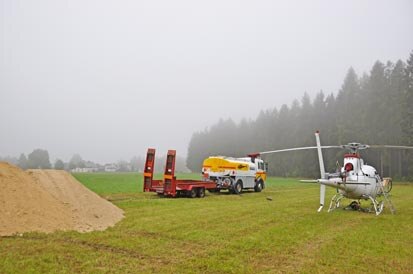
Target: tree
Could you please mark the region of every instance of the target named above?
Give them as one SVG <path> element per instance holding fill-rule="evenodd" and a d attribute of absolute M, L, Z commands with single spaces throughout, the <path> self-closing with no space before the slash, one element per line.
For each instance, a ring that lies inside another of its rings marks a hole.
<path fill-rule="evenodd" d="M 64 162 L 62 160 L 58 159 L 55 161 L 54 168 L 54 169 L 59 170 L 64 170 Z"/>
<path fill-rule="evenodd" d="M 128 162 L 123 160 L 119 160 L 121 161 L 118 161 L 117 166 L 118 164 L 118 170 L 121 172 L 127 172 L 131 171 L 130 167 Z"/>
<path fill-rule="evenodd" d="M 362 96 L 360 88 L 360 84 L 359 79 L 353 68 L 350 68 L 348 71 L 341 88 L 337 96 L 336 101 L 336 106 L 337 112 L 335 124 L 338 139 L 338 143 L 344 143 L 348 140 L 355 138 L 354 132 L 361 132 L 359 120 L 363 116 L 362 112 L 364 108 L 361 106 L 362 102 L 361 98 Z"/>
<path fill-rule="evenodd" d="M 131 168 L 131 171 L 136 172 L 142 171 L 144 167 L 144 161 L 142 157 L 138 157 L 134 156 L 130 161 L 129 164 Z"/>
<path fill-rule="evenodd" d="M 410 57 L 407 61 L 407 65 L 405 69 L 404 81 L 405 83 L 405 88 L 403 96 L 402 113 L 403 118 L 402 123 L 402 130 L 405 140 L 409 145 L 413 145 L 413 52 L 412 50 Z"/>
<path fill-rule="evenodd" d="M 403 134 L 403 138 L 407 145 L 413 145 L 413 85 L 413 51 L 412 51 L 406 65 L 404 78 L 405 90 L 403 95 L 402 114 L 402 118 L 401 125 Z M 413 177 L 413 158 L 410 153 L 407 161 L 408 165 L 408 175 Z"/>
<path fill-rule="evenodd" d="M 79 154 L 74 154 L 71 159 L 69 163 L 69 169 L 71 170 L 77 168 L 84 168 L 85 166 L 84 160 L 83 160 Z"/>
<path fill-rule="evenodd" d="M 47 150 L 39 149 L 35 149 L 33 152 L 28 155 L 28 168 L 37 169 L 47 169 L 51 168 L 51 166 L 49 158 L 49 154 Z"/>
<path fill-rule="evenodd" d="M 22 153 L 19 158 L 17 164 L 21 169 L 27 169 L 28 167 L 28 161 L 26 156 L 24 156 L 26 155 Z"/>

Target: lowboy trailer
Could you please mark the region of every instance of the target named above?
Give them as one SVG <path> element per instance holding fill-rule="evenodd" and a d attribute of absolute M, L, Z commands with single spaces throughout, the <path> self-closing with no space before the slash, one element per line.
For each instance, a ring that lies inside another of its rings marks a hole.
<path fill-rule="evenodd" d="M 168 151 L 164 173 L 163 180 L 155 180 L 153 179 L 155 163 L 155 149 L 149 148 L 147 152 L 147 156 L 145 161 L 143 189 L 144 192 L 155 192 L 160 195 L 171 197 L 185 196 L 193 198 L 197 197 L 202 198 L 205 196 L 205 191 L 210 190 L 214 191 L 217 187 L 216 183 L 212 181 L 202 180 L 177 180 L 175 174 L 175 170 L 176 150 L 168 150 Z"/>

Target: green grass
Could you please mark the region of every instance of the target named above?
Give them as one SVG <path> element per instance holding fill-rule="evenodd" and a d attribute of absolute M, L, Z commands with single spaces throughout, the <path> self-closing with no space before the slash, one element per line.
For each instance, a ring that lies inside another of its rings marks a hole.
<path fill-rule="evenodd" d="M 125 211 L 126 217 L 114 227 L 102 232 L 83 233 L 69 232 L 59 232 L 52 234 L 28 233 L 20 237 L 0 238 L 0 273 L 44 273 L 48 272 L 69 273 L 77 272 L 90 273 L 152 273 L 303 273 L 413 273 L 413 184 L 396 184 L 393 189 L 393 201 L 398 211 L 396 215 L 391 215 L 387 208 L 381 216 L 350 211 L 338 210 L 331 213 L 317 213 L 319 194 L 318 186 L 313 184 L 300 184 L 294 179 L 270 178 L 266 189 L 261 193 L 246 192 L 241 195 L 209 194 L 203 199 L 180 198 L 176 199 L 160 198 L 155 193 L 142 193 L 142 176 L 137 174 L 74 174 L 78 179 L 95 192 L 111 200 Z M 334 195 L 334 189 L 328 189 L 327 199 Z M 185 175 L 197 179 L 199 175 Z"/>

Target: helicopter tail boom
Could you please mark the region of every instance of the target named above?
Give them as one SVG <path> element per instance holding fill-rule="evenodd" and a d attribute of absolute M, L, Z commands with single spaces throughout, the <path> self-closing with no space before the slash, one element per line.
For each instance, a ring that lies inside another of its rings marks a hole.
<path fill-rule="evenodd" d="M 320 179 L 316 180 L 323 186 L 328 186 L 333 187 L 337 189 L 346 190 L 346 186 L 344 183 L 343 185 L 341 181 L 336 181 L 325 179 Z"/>

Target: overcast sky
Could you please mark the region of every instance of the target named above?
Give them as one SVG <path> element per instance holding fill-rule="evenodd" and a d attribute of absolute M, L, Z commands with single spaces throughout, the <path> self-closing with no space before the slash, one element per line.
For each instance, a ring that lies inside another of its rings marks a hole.
<path fill-rule="evenodd" d="M 142 1 L 74 1 L 36 1 L 0 0 L 0 156 L 26 154 L 37 148 L 48 149 L 52 159 L 61 158 L 67 162 L 74 153 L 79 153 L 85 159 L 104 163 L 123 159 L 128 160 L 135 155 L 145 155 L 147 147 L 155 147 L 161 155 L 168 149 L 178 149 L 177 154 L 185 156 L 192 133 L 207 128 L 222 118 L 231 118 L 238 122 L 242 117 L 254 119 L 261 110 L 280 106 L 301 98 L 305 91 L 312 97 L 319 91 L 336 94 L 349 67 L 353 67 L 359 75 L 370 70 L 376 60 L 406 60 L 413 47 L 413 1 L 273 1 L 193 1 L 158 1 L 154 0 Z"/>

